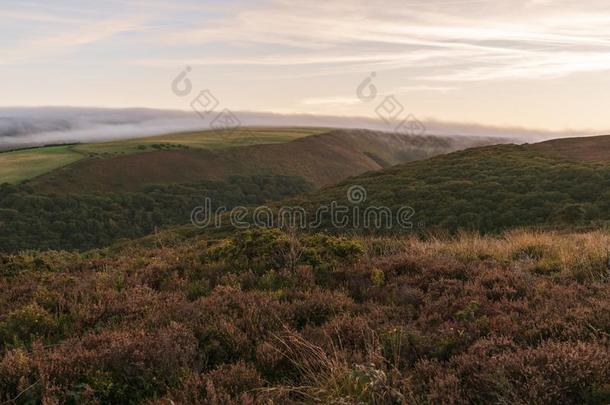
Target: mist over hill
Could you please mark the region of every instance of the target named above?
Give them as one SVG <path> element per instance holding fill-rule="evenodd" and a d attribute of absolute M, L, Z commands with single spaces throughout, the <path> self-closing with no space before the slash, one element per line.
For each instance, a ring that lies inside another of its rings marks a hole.
<path fill-rule="evenodd" d="M 61 107 L 0 107 L 0 150 L 64 143 L 92 142 L 158 135 L 173 132 L 209 129 L 214 118 L 213 113 L 203 118 L 193 111 L 163 110 L 138 108 L 118 109 Z M 360 128 L 381 131 L 392 132 L 394 128 L 375 118 L 309 115 L 305 114 L 282 114 L 251 112 L 234 112 L 239 124 L 245 126 L 306 126 L 332 128 Z M 422 120 L 426 134 L 452 136 L 456 135 L 473 136 L 493 136 L 518 139 L 528 142 L 569 136 L 584 135 L 582 131 L 577 133 L 573 131 L 553 132 L 513 127 L 497 127 L 460 123 L 449 123 L 431 120 Z"/>

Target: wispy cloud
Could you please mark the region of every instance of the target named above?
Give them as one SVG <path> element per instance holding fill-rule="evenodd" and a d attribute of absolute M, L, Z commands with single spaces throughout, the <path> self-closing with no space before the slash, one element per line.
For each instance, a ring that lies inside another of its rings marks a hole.
<path fill-rule="evenodd" d="M 36 12 L 31 10 L 0 10 L 0 17 L 6 21 L 33 21 L 44 22 L 63 23 L 67 23 L 74 24 L 79 22 L 75 19 L 69 18 L 54 14 Z"/>
<path fill-rule="evenodd" d="M 308 106 L 316 105 L 335 106 L 355 105 L 363 103 L 355 97 L 339 96 L 331 96 L 329 97 L 314 97 L 306 98 L 301 101 L 301 104 Z"/>
<path fill-rule="evenodd" d="M 168 84 L 185 66 L 193 67 L 190 79 L 195 87 L 210 88 L 235 109 L 310 112 L 334 114 L 371 114 L 372 108 L 360 106 L 350 97 L 363 78 L 377 71 L 376 85 L 381 93 L 408 93 L 413 114 L 452 120 L 477 121 L 500 125 L 513 123 L 544 128 L 605 127 L 610 125 L 600 106 L 610 100 L 603 87 L 610 85 L 610 2 L 604 0 L 509 0 L 493 2 L 486 0 L 386 0 L 382 3 L 365 0 L 261 0 L 107 0 L 82 6 L 77 0 L 4 0 L 0 12 L 0 69 L 3 73 L 3 103 L 26 105 L 66 105 L 144 106 L 166 108 L 188 108 L 189 100 L 173 97 Z"/>
<path fill-rule="evenodd" d="M 383 4 L 352 0 L 341 0 L 323 3 L 315 2 L 276 0 L 242 7 L 219 20 L 209 22 L 203 27 L 174 32 L 165 37 L 166 41 L 193 44 L 221 42 L 231 44 L 242 43 L 283 46 L 293 48 L 283 54 L 269 54 L 263 50 L 247 58 L 215 57 L 190 60 L 194 64 L 248 64 L 257 65 L 357 64 L 363 72 L 372 68 L 411 69 L 420 79 L 452 81 L 491 80 L 516 77 L 527 78 L 555 77 L 580 72 L 610 70 L 610 8 L 607 2 L 592 0 L 576 3 L 564 1 L 516 1 L 493 3 L 486 1 L 387 1 Z M 148 60 L 141 63 L 171 63 L 171 60 Z M 430 67 L 444 67 L 431 75 L 425 69 Z M 385 48 L 383 53 L 370 50 Z"/>
<path fill-rule="evenodd" d="M 398 88 L 393 92 L 396 93 L 419 92 L 439 92 L 443 93 L 458 89 L 458 87 L 452 86 L 445 86 L 423 85 L 414 85 L 412 86 L 403 86 Z"/>
<path fill-rule="evenodd" d="M 118 16 L 108 16 L 101 14 L 84 13 L 79 10 L 73 13 L 33 10 L 25 5 L 19 8 L 1 10 L 0 15 L 5 21 L 23 24 L 29 23 L 28 29 L 20 31 L 18 36 L 4 49 L 0 58 L 0 65 L 20 63 L 49 56 L 59 58 L 67 52 L 96 43 L 122 33 L 142 30 L 150 19 L 150 15 L 144 14 Z"/>
<path fill-rule="evenodd" d="M 146 29 L 146 22 L 155 27 L 148 40 L 168 49 L 195 49 L 186 57 L 183 52 L 162 52 L 173 56 L 131 60 L 127 63 L 147 66 L 208 65 L 300 66 L 315 65 L 336 66 L 353 71 L 408 69 L 411 77 L 423 80 L 453 82 L 510 78 L 534 78 L 562 76 L 580 72 L 602 71 L 610 69 L 610 5 L 607 1 L 587 0 L 577 3 L 561 0 L 517 0 L 491 3 L 485 0 L 456 1 L 452 0 L 387 0 L 382 4 L 359 0 L 337 0 L 330 2 L 314 2 L 302 0 L 271 0 L 264 2 L 199 3 L 186 0 L 178 3 L 157 1 L 145 4 L 137 1 L 119 17 L 105 13 L 76 27 L 72 25 L 82 17 L 50 11 L 37 11 L 27 7 L 13 7 L 0 11 L 0 16 L 7 19 L 59 24 L 49 36 L 46 32 L 17 42 L 5 51 L 0 63 L 12 63 L 43 55 L 55 55 L 105 39 L 122 32 Z M 202 57 L 196 46 L 216 43 L 216 50 Z M 247 46 L 248 52 L 230 52 L 240 46 Z"/>

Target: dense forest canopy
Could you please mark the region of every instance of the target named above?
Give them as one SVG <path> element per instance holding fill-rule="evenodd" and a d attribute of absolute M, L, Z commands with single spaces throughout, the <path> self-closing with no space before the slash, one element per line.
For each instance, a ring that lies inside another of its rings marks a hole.
<path fill-rule="evenodd" d="M 597 226 L 607 224 L 610 219 L 610 165 L 605 162 L 586 162 L 548 156 L 526 146 L 502 145 L 467 150 L 396 166 L 386 170 L 367 174 L 350 179 L 334 187 L 316 192 L 304 199 L 297 199 L 294 204 L 302 204 L 312 210 L 335 199 L 349 205 L 345 193 L 352 186 L 357 185 L 365 190 L 367 200 L 363 206 L 386 206 L 394 210 L 406 205 L 412 207 L 415 212 L 413 218 L 414 224 L 422 224 L 428 232 L 436 230 L 454 232 L 462 229 L 488 233 L 499 232 L 513 227 L 550 226 Z"/>
<path fill-rule="evenodd" d="M 105 246 L 121 238 L 137 238 L 151 233 L 160 227 L 189 223 L 192 209 L 202 204 L 206 197 L 210 199 L 214 207 L 223 206 L 229 208 L 239 205 L 259 204 L 289 197 L 311 190 L 311 186 L 302 179 L 288 176 L 252 176 L 248 177 L 234 177 L 226 181 L 204 181 L 192 184 L 149 186 L 142 192 L 62 194 L 42 194 L 24 184 L 19 186 L 6 184 L 0 185 L 0 251 L 10 252 L 28 249 L 50 249 L 83 250 Z"/>

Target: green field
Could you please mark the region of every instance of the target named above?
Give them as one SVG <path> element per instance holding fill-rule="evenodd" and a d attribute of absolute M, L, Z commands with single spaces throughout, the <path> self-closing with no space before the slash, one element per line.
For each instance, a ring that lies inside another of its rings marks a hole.
<path fill-rule="evenodd" d="M 125 154 L 164 149 L 196 148 L 209 149 L 220 149 L 257 144 L 267 144 L 288 142 L 303 137 L 318 134 L 326 131 L 325 129 L 313 128 L 243 128 L 229 132 L 219 131 L 204 131 L 177 133 L 164 135 L 92 144 L 83 144 L 76 146 L 75 150 L 88 154 Z"/>
<path fill-rule="evenodd" d="M 0 153 L 0 183 L 17 183 L 43 174 L 54 169 L 61 167 L 81 159 L 85 156 L 73 150 L 73 146 L 55 146 Z"/>
<path fill-rule="evenodd" d="M 41 147 L 8 152 L 0 153 L 0 184 L 5 182 L 15 184 L 38 176 L 82 159 L 94 157 L 102 157 L 162 150 L 172 150 L 192 148 L 207 149 L 219 149 L 258 144 L 268 144 L 289 142 L 296 139 L 321 133 L 327 130 L 318 128 L 245 128 L 235 130 L 229 133 L 222 131 L 205 131 L 178 133 L 149 137 L 99 143 Z"/>

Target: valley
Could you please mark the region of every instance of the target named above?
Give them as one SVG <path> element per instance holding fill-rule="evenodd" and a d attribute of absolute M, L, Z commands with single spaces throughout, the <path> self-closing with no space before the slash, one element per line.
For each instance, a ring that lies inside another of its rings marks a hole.
<path fill-rule="evenodd" d="M 337 130 L 306 135 L 308 130 L 293 130 L 253 146 L 243 139 L 233 145 L 197 140 L 187 147 L 156 140 L 143 151 L 141 139 L 119 144 L 61 146 L 7 153 L 89 153 L 59 168 L 41 164 L 31 179 L 0 185 L 0 386 L 0 397 L 36 402 L 49 396 L 61 402 L 94 400 L 106 403 L 169 401 L 176 403 L 242 403 L 334 403 L 349 399 L 371 404 L 505 402 L 517 398 L 524 403 L 604 403 L 609 397 L 610 359 L 608 345 L 609 268 L 610 173 L 608 137 L 564 139 L 535 144 L 495 144 L 491 138 L 414 137 L 355 130 Z M 284 207 L 299 207 L 309 214 L 333 202 L 347 208 L 347 226 L 339 227 L 327 216 L 315 227 L 194 228 L 191 210 L 209 197 L 213 209 L 264 206 L 276 213 Z M 413 208 L 412 228 L 367 226 L 356 207 Z"/>

